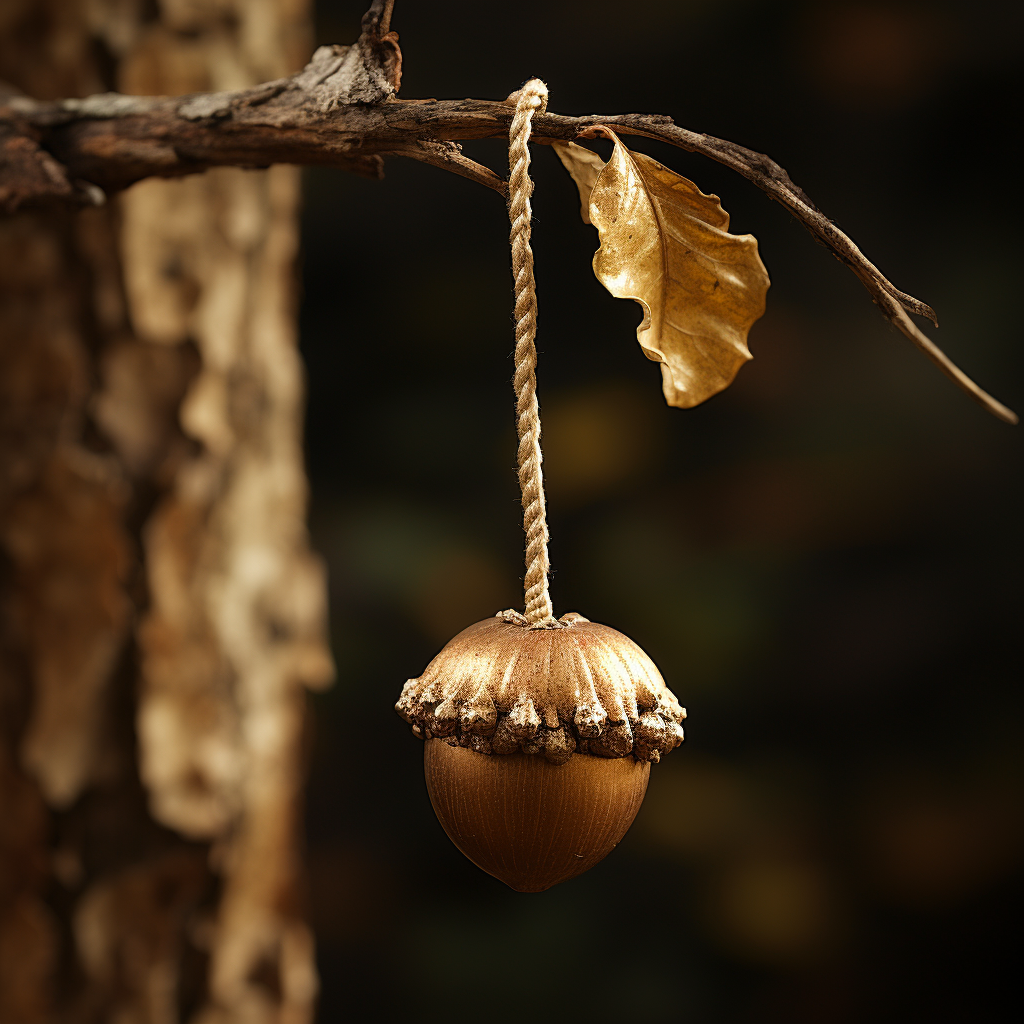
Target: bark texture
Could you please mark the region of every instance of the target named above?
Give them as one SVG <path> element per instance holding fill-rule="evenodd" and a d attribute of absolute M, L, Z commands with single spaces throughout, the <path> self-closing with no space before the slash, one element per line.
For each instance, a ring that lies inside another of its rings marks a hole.
<path fill-rule="evenodd" d="M 262 172 L 223 168 L 200 178 L 142 183 L 102 210 L 22 212 L 0 223 L 0 531 L 3 609 L 0 732 L 0 1021 L 298 1022 L 311 1020 L 316 990 L 312 937 L 302 915 L 299 844 L 305 687 L 327 685 L 333 673 L 325 641 L 325 585 L 322 567 L 307 546 L 301 441 L 302 377 L 295 336 L 298 171 L 279 166 Z M 40 99 L 110 91 L 170 94 L 240 89 L 296 71 L 309 51 L 309 18 L 304 0 L 162 0 L 157 8 L 131 0 L 24 0 L 4 5 L 0 33 L 0 77 Z"/>

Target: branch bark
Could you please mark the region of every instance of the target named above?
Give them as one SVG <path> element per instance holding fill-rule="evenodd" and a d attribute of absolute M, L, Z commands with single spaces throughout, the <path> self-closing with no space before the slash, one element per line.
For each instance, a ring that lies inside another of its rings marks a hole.
<path fill-rule="evenodd" d="M 93 203 L 146 177 L 181 177 L 218 166 L 261 168 L 277 163 L 332 166 L 371 178 L 382 178 L 384 157 L 401 156 L 444 168 L 507 195 L 506 181 L 461 152 L 458 141 L 507 137 L 514 110 L 505 100 L 400 100 L 401 58 L 396 33 L 388 31 L 392 0 L 376 0 L 363 20 L 363 33 L 353 46 L 321 46 L 302 72 L 249 89 L 172 98 L 103 94 L 81 99 L 46 102 L 0 94 L 0 205 L 9 213 L 24 205 Z M 895 287 L 844 232 L 835 225 L 773 159 L 736 144 L 675 125 L 667 115 L 640 114 L 568 116 L 549 112 L 534 117 L 533 140 L 540 143 L 586 139 L 596 126 L 606 125 L 620 134 L 652 138 L 710 158 L 743 175 L 784 207 L 859 278 L 884 316 L 954 382 L 999 419 L 1016 424 L 1017 416 L 973 382 L 915 325 L 908 314 L 922 315 L 939 326 L 932 307 Z"/>

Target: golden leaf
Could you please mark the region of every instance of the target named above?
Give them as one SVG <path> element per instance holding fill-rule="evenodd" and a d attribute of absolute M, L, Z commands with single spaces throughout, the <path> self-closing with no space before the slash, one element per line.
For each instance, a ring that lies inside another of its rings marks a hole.
<path fill-rule="evenodd" d="M 638 300 L 645 313 L 636 335 L 646 356 L 662 364 L 663 390 L 668 404 L 689 409 L 729 386 L 742 364 L 751 358 L 746 342 L 750 327 L 764 313 L 769 277 L 758 255 L 755 237 L 728 233 L 729 218 L 716 196 L 703 194 L 696 185 L 644 154 L 630 152 L 610 129 L 595 126 L 594 133 L 605 135 L 615 144 L 611 159 L 602 166 L 598 156 L 575 144 L 555 144 L 556 152 L 576 182 L 589 215 L 583 217 L 598 228 L 601 245 L 593 261 L 596 276 L 614 296 Z"/>
<path fill-rule="evenodd" d="M 581 216 L 586 225 L 591 223 L 589 209 L 592 192 L 605 165 L 605 161 L 596 153 L 584 147 L 571 143 L 554 142 L 553 146 L 559 158 L 574 180 L 579 190 L 581 202 Z"/>

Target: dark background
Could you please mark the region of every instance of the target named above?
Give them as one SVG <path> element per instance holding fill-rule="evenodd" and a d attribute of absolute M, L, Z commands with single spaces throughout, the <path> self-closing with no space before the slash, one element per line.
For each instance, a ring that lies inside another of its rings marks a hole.
<path fill-rule="evenodd" d="M 308 825 L 312 914 L 319 938 L 323 1020 L 628 1020 L 800 1022 L 994 1020 L 1016 981 L 1024 832 L 1020 643 L 1022 429 L 1002 425 L 958 391 L 882 319 L 854 277 L 752 184 L 702 157 L 627 139 L 722 198 L 736 232 L 754 232 L 772 280 L 766 316 L 751 331 L 753 359 L 730 390 L 693 411 L 666 408 L 657 370 L 635 343 L 639 306 L 609 297 L 589 269 L 597 233 L 579 220 L 576 189 L 549 149 L 534 148 L 539 367 L 557 613 L 574 610 L 626 632 L 652 656 L 689 712 L 686 744 L 653 770 L 646 804 L 619 849 L 587 875 L 540 895 L 517 894 L 475 868 L 448 842 L 429 805 L 422 778 L 422 747 L 391 708 L 402 686 L 462 627 L 522 600 L 520 511 L 515 473 L 507 214 L 497 194 L 431 167 L 391 160 L 383 183 L 318 169 L 307 174 L 302 342 L 309 373 L 308 449 L 314 542 L 329 562 L 337 686 L 316 699 Z M 1020 325 L 1020 172 L 1007 155 L 1020 119 L 1011 103 L 1024 7 L 998 3 L 588 2 L 506 5 L 397 1 L 393 22 L 405 54 L 402 96 L 502 98 L 533 74 L 548 82 L 555 112 L 668 112 L 681 124 L 771 154 L 892 280 L 937 308 L 942 347 L 997 398 L 1024 412 Z M 350 42 L 359 34 L 360 0 L 320 0 L 319 42 Z M 505 174 L 503 143 L 479 142 L 465 151 Z"/>

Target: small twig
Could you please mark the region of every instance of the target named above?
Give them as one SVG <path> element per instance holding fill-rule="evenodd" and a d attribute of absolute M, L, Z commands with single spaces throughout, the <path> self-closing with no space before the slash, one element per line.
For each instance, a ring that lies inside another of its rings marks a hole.
<path fill-rule="evenodd" d="M 489 168 L 464 155 L 458 145 L 452 142 L 416 141 L 404 149 L 394 149 L 390 155 L 404 156 L 424 163 L 450 171 L 491 188 L 507 199 L 508 193 L 508 183 Z"/>
<path fill-rule="evenodd" d="M 390 23 L 393 8 L 394 0 L 373 0 L 369 9 L 362 17 L 362 32 L 382 37 L 389 33 Z"/>
<path fill-rule="evenodd" d="M 402 54 L 398 45 L 398 33 L 390 31 L 390 22 L 394 0 L 374 0 L 361 21 L 361 35 L 355 46 L 360 54 L 362 64 L 370 71 L 372 77 L 380 77 L 385 81 L 392 96 L 397 94 L 401 81 Z"/>

